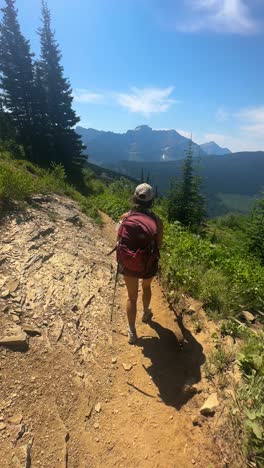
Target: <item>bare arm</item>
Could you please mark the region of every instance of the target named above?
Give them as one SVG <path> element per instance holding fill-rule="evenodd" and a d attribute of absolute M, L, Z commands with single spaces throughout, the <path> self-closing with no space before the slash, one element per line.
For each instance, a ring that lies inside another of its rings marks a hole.
<path fill-rule="evenodd" d="M 117 243 L 119 240 L 118 232 L 121 222 L 122 224 L 123 219 L 128 216 L 129 212 L 127 212 L 123 214 L 120 219 L 118 223 L 116 228 L 117 230 Z"/>

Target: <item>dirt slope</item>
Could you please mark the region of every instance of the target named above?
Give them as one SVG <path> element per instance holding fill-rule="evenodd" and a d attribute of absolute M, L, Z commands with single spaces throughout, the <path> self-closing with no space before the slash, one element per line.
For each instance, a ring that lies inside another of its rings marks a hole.
<path fill-rule="evenodd" d="M 60 468 L 139 467 L 225 467 L 227 463 L 216 430 L 222 410 L 221 404 L 213 418 L 200 417 L 199 409 L 213 390 L 202 376 L 202 367 L 206 355 L 212 347 L 211 335 L 214 330 L 213 322 L 208 322 L 198 303 L 193 301 L 186 306 L 195 310 L 202 324 L 202 331 L 196 336 L 192 330 L 191 319 L 187 314 L 183 322 L 176 323 L 174 314 L 167 306 L 158 283 L 154 284 L 152 305 L 154 316 L 149 326 L 138 322 L 139 346 L 127 345 L 124 308 L 125 300 L 125 289 L 121 278 L 118 287 L 111 342 L 110 306 L 112 298 L 115 259 L 104 256 L 114 241 L 115 232 L 113 223 L 105 215 L 103 232 L 78 211 L 75 203 L 63 197 L 36 197 L 34 206 L 24 215 L 15 214 L 3 222 L 0 229 L 0 314 L 1 336 L 20 335 L 20 341 L 25 341 L 23 351 L 20 344 L 17 350 L 0 347 L 1 380 L 0 397 L 0 468 L 26 467 Z M 29 346 L 26 350 L 27 335 L 23 335 L 23 329 L 29 334 Z M 194 426 L 193 421 L 198 417 L 198 425 Z M 178 345 L 184 339 L 183 349 Z"/>

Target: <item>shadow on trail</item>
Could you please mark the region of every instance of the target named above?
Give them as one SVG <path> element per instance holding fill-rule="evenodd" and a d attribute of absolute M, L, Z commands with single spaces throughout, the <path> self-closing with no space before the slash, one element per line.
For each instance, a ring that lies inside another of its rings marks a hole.
<path fill-rule="evenodd" d="M 152 361 L 151 365 L 145 369 L 152 378 L 154 384 L 158 387 L 161 400 L 167 405 L 175 407 L 178 410 L 194 396 L 191 386 L 201 380 L 201 366 L 205 360 L 202 347 L 193 336 L 189 330 L 183 326 L 182 318 L 178 318 L 178 323 L 181 329 L 185 342 L 182 350 L 175 334 L 170 330 L 161 326 L 158 322 L 150 321 L 149 326 L 156 331 L 158 337 L 138 338 L 138 344 L 142 349 L 144 355 Z"/>

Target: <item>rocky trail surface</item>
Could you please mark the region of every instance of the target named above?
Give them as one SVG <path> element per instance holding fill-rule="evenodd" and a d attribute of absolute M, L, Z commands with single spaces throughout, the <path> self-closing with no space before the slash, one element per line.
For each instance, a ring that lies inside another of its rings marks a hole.
<path fill-rule="evenodd" d="M 154 283 L 152 307 L 154 315 L 149 325 L 141 324 L 139 309 L 138 326 L 138 346 L 128 346 L 126 337 L 125 302 L 125 290 L 121 277 L 118 284 L 113 324 L 109 322 L 115 272 L 114 258 L 105 256 L 113 244 L 115 233 L 114 224 L 104 215 L 103 231 L 77 209 L 75 202 L 63 197 L 35 197 L 31 206 L 26 213 L 14 213 L 3 220 L 0 228 L 0 468 L 36 468 L 163 467 L 187 468 L 194 466 L 204 468 L 229 466 L 221 439 L 217 434 L 224 406 L 221 397 L 205 380 L 202 369 L 207 354 L 213 346 L 210 338 L 214 328 L 213 322 L 207 320 L 199 304 L 193 301 L 185 302 L 186 313 L 183 320 L 176 321 L 174 312 L 167 305 L 158 282 Z M 194 312 L 199 318 L 202 330 L 197 336 L 192 330 L 192 316 Z M 207 408 L 201 409 L 208 399 Z"/>

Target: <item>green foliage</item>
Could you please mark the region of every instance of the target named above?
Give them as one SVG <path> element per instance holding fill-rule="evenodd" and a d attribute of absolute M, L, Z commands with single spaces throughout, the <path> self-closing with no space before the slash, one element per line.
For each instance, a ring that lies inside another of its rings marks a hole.
<path fill-rule="evenodd" d="M 256 372 L 263 376 L 264 376 L 264 335 L 262 334 L 259 336 L 251 333 L 246 341 L 242 351 L 238 356 L 239 363 L 242 370 L 243 374 L 249 376 Z"/>
<path fill-rule="evenodd" d="M 258 335 L 251 333 L 248 336 L 242 349 L 238 356 L 238 362 L 242 371 L 243 381 L 243 385 L 238 389 L 236 402 L 237 406 L 233 410 L 233 415 L 236 419 L 236 423 L 240 425 L 244 438 L 244 447 L 248 459 L 255 463 L 258 468 L 263 467 L 264 461 L 264 370 L 264 333 Z"/>
<path fill-rule="evenodd" d="M 245 257 L 243 250 L 238 252 L 234 251 L 226 245 L 212 243 L 208 240 L 193 234 L 186 230 L 178 223 L 169 224 L 165 221 L 164 245 L 162 251 L 161 264 L 163 281 L 168 291 L 174 291 L 176 298 L 179 290 L 203 300 L 206 310 L 226 317 L 239 315 L 240 311 L 244 309 L 254 311 L 263 310 L 264 300 L 264 271 L 258 260 L 251 257 Z"/>
<path fill-rule="evenodd" d="M 245 335 L 245 327 L 232 320 L 227 320 L 226 322 L 225 320 L 221 326 L 221 336 L 230 336 L 234 338 L 239 338 Z"/>
<path fill-rule="evenodd" d="M 21 201 L 26 200 L 30 195 L 34 193 L 35 189 L 35 185 L 34 180 L 27 171 L 22 168 L 16 168 L 6 164 L 2 163 L 0 167 L 0 199 L 7 200 L 11 199 Z"/>

